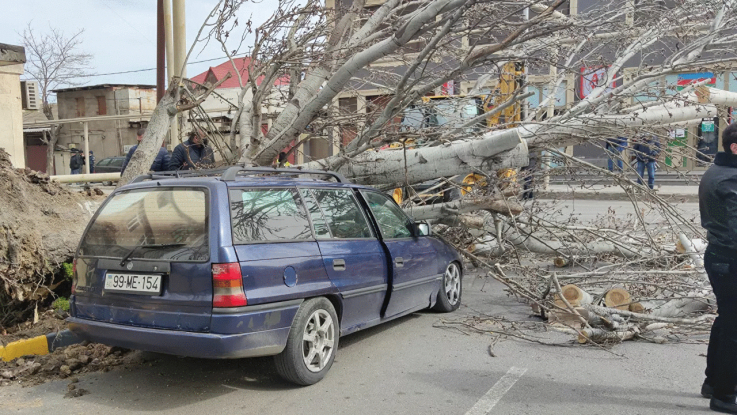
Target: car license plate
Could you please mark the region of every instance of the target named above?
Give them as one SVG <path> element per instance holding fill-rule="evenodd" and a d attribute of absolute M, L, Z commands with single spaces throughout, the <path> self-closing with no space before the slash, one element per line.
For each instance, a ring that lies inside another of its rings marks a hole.
<path fill-rule="evenodd" d="M 104 286 L 106 291 L 117 292 L 123 292 L 132 294 L 157 295 L 161 293 L 161 275 L 141 274 L 107 273 Z"/>

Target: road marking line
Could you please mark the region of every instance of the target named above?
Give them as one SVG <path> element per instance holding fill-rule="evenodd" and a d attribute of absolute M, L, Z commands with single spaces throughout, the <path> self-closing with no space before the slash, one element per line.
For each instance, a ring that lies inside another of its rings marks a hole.
<path fill-rule="evenodd" d="M 484 415 L 489 414 L 494 407 L 500 400 L 524 374 L 528 370 L 524 368 L 511 367 L 507 373 L 500 379 L 494 385 L 465 415 Z"/>

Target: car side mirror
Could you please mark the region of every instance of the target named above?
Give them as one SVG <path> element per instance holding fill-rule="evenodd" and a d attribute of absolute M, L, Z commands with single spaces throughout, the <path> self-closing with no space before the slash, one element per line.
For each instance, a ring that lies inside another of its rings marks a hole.
<path fill-rule="evenodd" d="M 430 236 L 431 234 L 431 228 L 429 224 L 425 222 L 419 222 L 421 223 L 417 223 L 416 228 L 417 226 L 417 232 L 418 236 Z"/>

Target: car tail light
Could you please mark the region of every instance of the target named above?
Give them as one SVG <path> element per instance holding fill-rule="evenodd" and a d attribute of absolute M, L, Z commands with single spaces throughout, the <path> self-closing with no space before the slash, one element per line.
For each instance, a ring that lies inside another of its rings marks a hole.
<path fill-rule="evenodd" d="M 235 307 L 247 305 L 247 300 L 244 292 L 242 276 L 239 263 L 228 263 L 224 264 L 212 264 L 213 288 L 213 307 Z"/>

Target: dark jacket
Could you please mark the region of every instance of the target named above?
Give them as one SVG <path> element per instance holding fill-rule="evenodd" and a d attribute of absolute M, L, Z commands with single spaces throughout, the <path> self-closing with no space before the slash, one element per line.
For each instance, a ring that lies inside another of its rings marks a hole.
<path fill-rule="evenodd" d="M 154 161 L 153 162 L 150 170 L 155 172 L 166 171 L 169 165 L 170 159 L 169 153 L 162 146 L 158 152 Z M 126 168 L 129 163 L 132 156 L 136 149 L 137 149 L 138 145 L 134 145 L 129 151 L 124 162 L 122 167 L 121 174 L 125 171 Z"/>
<path fill-rule="evenodd" d="M 656 137 L 652 137 L 654 138 L 641 139 L 633 146 L 633 150 L 638 161 L 645 162 L 650 162 L 655 161 L 660 152 L 660 144 Z"/>
<path fill-rule="evenodd" d="M 702 225 L 707 231 L 707 238 L 710 248 L 716 248 L 737 254 L 737 155 L 720 152 L 716 154 L 713 165 L 703 174 L 699 187 L 699 206 Z"/>
<path fill-rule="evenodd" d="M 191 139 L 177 145 L 172 154 L 169 166 L 169 170 L 187 170 L 192 168 L 190 161 L 199 167 L 214 164 L 214 154 L 211 148 L 207 145 L 199 146 L 192 144 Z M 189 158 L 186 156 L 189 152 Z"/>
<path fill-rule="evenodd" d="M 606 148 L 612 148 L 622 151 L 620 150 L 627 146 L 627 138 L 625 137 L 618 137 L 614 138 L 610 138 L 606 139 Z"/>
<path fill-rule="evenodd" d="M 94 173 L 95 165 L 95 158 L 93 154 L 89 154 L 89 159 L 90 173 Z"/>
<path fill-rule="evenodd" d="M 70 169 L 75 170 L 82 168 L 85 164 L 85 160 L 83 156 L 79 153 L 75 153 L 70 159 Z"/>

